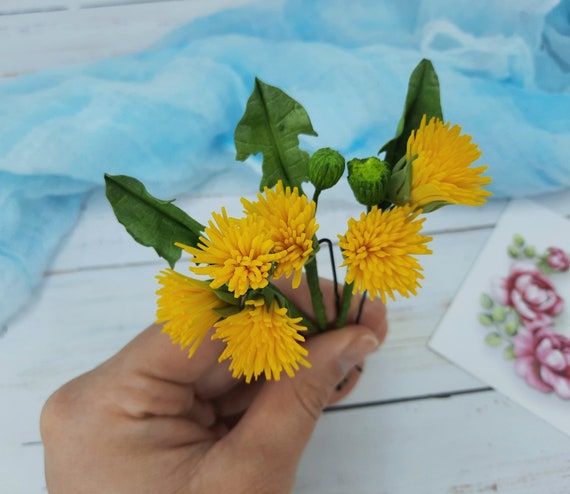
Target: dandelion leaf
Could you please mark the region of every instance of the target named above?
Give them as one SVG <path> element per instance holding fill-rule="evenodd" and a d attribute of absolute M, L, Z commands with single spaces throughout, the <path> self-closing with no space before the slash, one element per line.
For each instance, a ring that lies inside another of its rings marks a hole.
<path fill-rule="evenodd" d="M 105 174 L 106 195 L 118 220 L 135 240 L 145 246 L 153 247 L 160 257 L 164 258 L 172 268 L 181 255 L 181 249 L 173 244 L 177 242 L 196 247 L 200 234 L 204 227 L 171 202 L 158 199 L 149 194 L 143 184 L 135 178 L 123 175 L 111 175 Z"/>
<path fill-rule="evenodd" d="M 416 67 L 410 76 L 407 94 L 403 113 L 397 127 L 395 137 L 389 141 L 380 149 L 379 153 L 386 152 L 385 158 L 393 167 L 406 153 L 407 141 L 412 131 L 418 129 L 423 115 L 427 115 L 427 119 L 434 117 L 444 120 L 441 106 L 439 82 L 437 74 L 431 62 L 424 58 Z"/>
<path fill-rule="evenodd" d="M 272 187 L 281 179 L 284 186 L 301 187 L 302 182 L 307 180 L 307 166 L 309 158 L 309 154 L 299 148 L 298 134 L 317 135 L 313 128 L 308 115 L 303 107 L 279 88 L 266 84 L 256 77 L 253 91 L 248 100 L 244 114 L 236 127 L 234 138 L 236 150 L 236 160 L 245 161 L 251 155 L 262 154 L 262 177 L 260 185 L 261 191 L 265 186 Z"/>

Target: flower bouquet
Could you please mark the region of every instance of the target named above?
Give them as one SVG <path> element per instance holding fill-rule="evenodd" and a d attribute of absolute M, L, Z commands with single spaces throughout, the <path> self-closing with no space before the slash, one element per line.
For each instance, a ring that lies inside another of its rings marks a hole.
<path fill-rule="evenodd" d="M 157 276 L 159 282 L 157 320 L 174 343 L 186 349 L 190 358 L 206 336 L 224 341 L 225 347 L 218 361 L 230 361 L 229 368 L 235 378 L 278 380 L 283 372 L 292 377 L 299 366 L 310 366 L 310 357 L 302 344 L 306 333 L 344 327 L 353 294 L 363 294 L 362 299 L 379 297 L 383 300 L 417 293 L 423 274 L 416 256 L 432 253 L 428 246 L 431 238 L 421 233 L 426 214 L 448 204 L 481 205 L 491 193 L 482 188 L 492 180 L 483 174 L 487 166 L 471 166 L 482 154 L 469 135 L 462 134 L 459 126 L 443 122 L 437 74 L 429 60 L 422 60 L 411 75 L 404 110 L 393 137 L 373 156 L 346 160 L 338 151 L 325 147 L 310 155 L 299 147 L 299 134 L 317 135 L 303 106 L 279 89 L 257 79 L 234 135 L 237 160 L 243 161 L 252 155 L 262 154 L 261 191 L 255 200 L 242 199 L 243 217 L 230 217 L 223 206 L 204 225 L 171 203 L 151 196 L 142 183 L 131 177 L 106 175 L 106 193 L 117 218 L 138 243 L 152 247 L 171 265 Z M 320 195 L 335 185 L 346 174 L 351 190 L 363 209 L 359 217 L 350 219 L 346 230 L 337 236 L 346 274 L 343 288 L 335 293 L 336 320 L 332 323 L 327 322 L 316 257 L 317 251 L 326 243 L 332 254 L 332 241 L 318 238 L 317 208 Z M 296 290 L 305 272 L 315 319 L 304 314 L 273 282 L 283 277 Z M 183 252 L 190 256 L 190 273 L 182 274 L 173 269 Z M 312 189 L 312 199 L 302 188 Z"/>

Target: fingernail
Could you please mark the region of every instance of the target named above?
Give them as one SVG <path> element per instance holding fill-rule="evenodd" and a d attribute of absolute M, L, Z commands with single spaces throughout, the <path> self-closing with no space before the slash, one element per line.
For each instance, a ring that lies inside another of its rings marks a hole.
<path fill-rule="evenodd" d="M 372 333 L 367 333 L 354 341 L 346 347 L 339 357 L 339 363 L 341 371 L 343 375 L 347 374 L 349 370 L 361 363 L 362 360 L 368 355 L 376 350 L 380 346 L 380 342 Z"/>

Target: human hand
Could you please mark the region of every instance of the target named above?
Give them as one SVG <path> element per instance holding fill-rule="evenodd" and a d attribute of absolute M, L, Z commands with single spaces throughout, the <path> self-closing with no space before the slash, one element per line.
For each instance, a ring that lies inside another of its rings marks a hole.
<path fill-rule="evenodd" d="M 41 430 L 44 445 L 47 486 L 51 494 L 97 494 L 272 493 L 289 493 L 293 489 L 298 463 L 324 407 L 341 399 L 354 387 L 359 377 L 356 366 L 383 341 L 387 331 L 386 308 L 377 300 L 365 304 L 360 324 L 309 337 L 306 343 L 312 368 L 300 368 L 294 378 L 283 377 L 280 381 L 259 381 L 249 384 L 232 378 L 227 364 L 217 363 L 224 343 L 205 339 L 191 359 L 153 324 L 118 353 L 96 368 L 64 385 L 49 398 L 42 411 Z M 303 311 L 311 312 L 307 286 L 303 283 L 299 290 L 281 288 Z M 333 283 L 322 282 L 325 300 L 332 300 Z M 348 321 L 355 321 L 359 300 L 354 298 Z M 332 303 L 326 309 L 330 321 L 333 317 Z"/>

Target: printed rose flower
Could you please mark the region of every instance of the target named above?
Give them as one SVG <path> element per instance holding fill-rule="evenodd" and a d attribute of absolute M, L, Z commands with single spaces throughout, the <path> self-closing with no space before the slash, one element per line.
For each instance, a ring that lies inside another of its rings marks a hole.
<path fill-rule="evenodd" d="M 516 357 L 515 368 L 516 373 L 524 378 L 528 385 L 546 393 L 555 392 L 561 399 L 570 399 L 570 338 L 555 332 L 546 323 L 538 329 L 526 328 L 517 334 L 513 340 L 514 346 L 514 353 Z"/>
<path fill-rule="evenodd" d="M 546 258 L 546 263 L 553 269 L 557 271 L 567 271 L 570 267 L 570 260 L 567 254 L 562 249 L 555 247 L 549 247 L 548 250 L 548 254 Z"/>
<path fill-rule="evenodd" d="M 563 299 L 559 296 L 550 280 L 541 273 L 535 265 L 526 263 L 513 263 L 508 277 L 500 280 L 494 287 L 496 297 L 500 303 L 514 308 L 524 322 L 532 321 L 542 316 L 555 316 L 561 313 L 563 306 Z"/>

